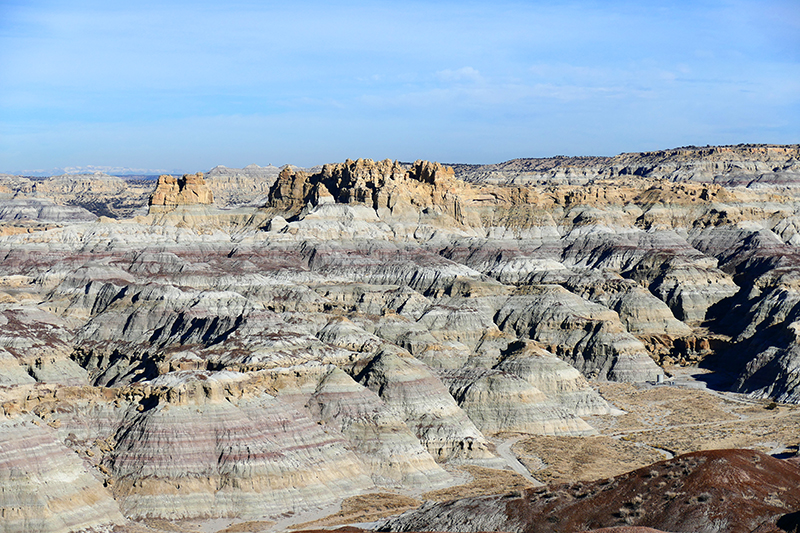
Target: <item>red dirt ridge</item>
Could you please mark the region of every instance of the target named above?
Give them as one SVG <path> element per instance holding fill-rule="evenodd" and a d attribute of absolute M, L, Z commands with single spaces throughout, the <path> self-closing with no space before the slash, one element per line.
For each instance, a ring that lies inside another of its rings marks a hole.
<path fill-rule="evenodd" d="M 695 452 L 664 461 L 610 479 L 542 487 L 500 496 L 473 498 L 426 505 L 416 511 L 407 513 L 380 526 L 381 531 L 478 531 L 474 518 L 480 516 L 480 523 L 493 523 L 498 530 L 526 533 L 564 533 L 611 529 L 616 533 L 646 533 L 652 529 L 671 532 L 714 533 L 782 533 L 796 531 L 800 506 L 800 467 L 796 462 L 778 459 L 754 450 L 731 449 Z"/>

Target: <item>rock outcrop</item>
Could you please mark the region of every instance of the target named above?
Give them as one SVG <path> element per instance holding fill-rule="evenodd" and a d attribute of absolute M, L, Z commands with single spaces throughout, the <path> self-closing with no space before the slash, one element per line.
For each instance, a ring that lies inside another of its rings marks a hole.
<path fill-rule="evenodd" d="M 451 476 L 437 464 L 403 419 L 371 390 L 359 385 L 341 369 L 333 368 L 323 377 L 313 395 L 309 408 L 319 419 L 341 431 L 353 446 L 354 451 L 368 467 L 372 479 L 378 484 L 427 489 L 443 486 L 453 482 Z"/>
<path fill-rule="evenodd" d="M 61 206 L 46 198 L 23 198 L 1 201 L 0 206 L 0 222 L 17 222 L 30 221 L 60 223 L 79 222 L 86 222 L 94 220 L 98 217 L 85 209 L 77 206 Z"/>
<path fill-rule="evenodd" d="M 330 505 L 339 499 L 373 487 L 371 480 L 340 434 L 329 432 L 280 396 L 242 391 L 238 399 L 229 394 L 243 375 L 182 373 L 154 380 L 150 385 L 161 389 L 148 399 L 159 403 L 132 415 L 115 436 L 117 443 L 110 460 L 111 471 L 115 479 L 114 492 L 124 514 L 133 518 L 153 516 L 171 518 L 235 516 L 245 518 L 275 516 L 283 512 L 296 512 Z"/>
<path fill-rule="evenodd" d="M 549 398 L 578 416 L 607 414 L 611 411 L 608 403 L 592 388 L 584 376 L 574 367 L 533 343 L 528 341 L 511 344 L 495 368 L 517 376 L 538 389 Z"/>
<path fill-rule="evenodd" d="M 127 218 L 146 210 L 147 200 L 152 190 L 153 182 L 147 179 L 121 178 L 104 174 L 99 173 L 55 176 L 41 179 L 32 179 L 13 176 L 0 176 L 0 207 L 6 204 L 6 200 L 55 203 L 65 213 L 86 210 L 95 216 L 105 216 L 117 218 Z M 74 222 L 80 220 L 63 217 L 63 222 Z M 47 216 L 52 216 L 52 212 L 44 211 Z"/>
<path fill-rule="evenodd" d="M 662 372 L 647 354 L 645 346 L 625 329 L 616 313 L 606 307 L 586 301 L 558 285 L 533 285 L 511 297 L 498 312 L 496 319 L 500 329 L 513 331 L 519 336 L 534 339 L 590 377 L 623 381 L 636 381 L 655 380 Z"/>
<path fill-rule="evenodd" d="M 559 404 L 557 400 L 550 398 L 526 380 L 512 373 L 499 370 L 469 369 L 471 370 L 446 371 L 441 374 L 451 393 L 463 410 L 482 432 L 488 433 L 509 432 L 529 433 L 541 435 L 587 435 L 597 433 L 590 425 L 575 415 L 574 411 Z"/>
<path fill-rule="evenodd" d="M 213 195 L 205 181 L 201 172 L 196 174 L 187 174 L 179 178 L 169 175 L 160 175 L 155 190 L 150 198 L 149 203 L 151 213 L 173 209 L 180 206 L 207 205 L 213 203 Z"/>
<path fill-rule="evenodd" d="M 439 460 L 490 460 L 494 458 L 484 437 L 467 415 L 458 405 L 442 382 L 423 364 L 412 357 L 405 356 L 396 349 L 387 349 L 376 355 L 359 375 L 359 381 L 382 398 L 384 402 L 398 412 L 433 457 Z"/>
<path fill-rule="evenodd" d="M 88 373 L 71 359 L 73 335 L 64 320 L 55 315 L 31 305 L 9 304 L 0 304 L 0 364 L 5 371 L 0 376 L 0 385 L 9 387 L 35 383 L 44 383 L 73 386 L 89 384 Z"/>
<path fill-rule="evenodd" d="M 283 169 L 270 192 L 269 207 L 293 216 L 298 214 L 309 205 L 320 208 L 333 203 L 355 206 L 364 205 L 374 209 L 379 219 L 385 221 L 391 220 L 395 226 L 404 227 L 405 232 L 420 232 L 435 233 L 437 227 L 461 228 L 480 223 L 475 214 L 463 209 L 463 196 L 473 192 L 464 183 L 456 179 L 452 168 L 425 161 L 417 161 L 408 169 L 396 161 L 387 160 L 378 162 L 360 159 L 355 161 L 349 160 L 342 164 L 324 165 L 319 173 L 309 174 L 303 171 L 294 171 L 289 167 Z"/>

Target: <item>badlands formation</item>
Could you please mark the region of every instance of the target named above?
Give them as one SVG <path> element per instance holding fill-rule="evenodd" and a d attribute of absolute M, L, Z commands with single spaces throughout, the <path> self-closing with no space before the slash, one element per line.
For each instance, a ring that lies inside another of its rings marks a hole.
<path fill-rule="evenodd" d="M 773 438 L 775 454 L 797 450 L 800 394 L 800 147 L 741 145 L 679 149 L 606 158 L 556 158 L 480 166 L 352 160 L 308 170 L 254 166 L 136 182 L 100 175 L 38 179 L 0 175 L 0 532 L 153 531 L 211 530 L 258 531 L 333 513 L 345 502 L 394 499 L 417 509 L 377 525 L 382 530 L 515 531 L 575 531 L 622 525 L 685 531 L 784 531 L 797 519 L 799 463 L 753 451 L 704 452 L 672 459 L 672 452 L 696 451 L 674 436 L 724 429 L 724 424 L 769 412 L 771 429 L 750 442 L 708 438 L 696 450 L 730 442 L 758 449 Z M 569 484 L 535 489 L 537 471 L 546 472 L 547 452 L 566 457 L 586 443 L 648 458 L 629 469 L 669 458 L 639 472 L 608 471 L 594 479 L 565 475 Z M 683 393 L 709 405 L 692 422 L 673 420 Z M 461 499 L 482 479 L 492 481 L 481 499 Z M 654 407 L 638 414 L 634 397 L 651 399 Z M 694 371 L 717 392 L 707 392 L 702 381 L 681 379 Z M 661 421 L 672 442 L 652 432 Z M 513 492 L 502 480 L 513 478 L 522 488 Z"/>

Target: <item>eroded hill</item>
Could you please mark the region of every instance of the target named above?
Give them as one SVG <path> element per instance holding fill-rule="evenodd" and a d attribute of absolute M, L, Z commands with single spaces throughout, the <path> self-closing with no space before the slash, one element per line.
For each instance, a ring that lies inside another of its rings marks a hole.
<path fill-rule="evenodd" d="M 279 519 L 323 508 L 366 493 L 399 492 L 415 496 L 445 491 L 486 469 L 535 470 L 530 448 L 511 445 L 526 435 L 592 439 L 613 433 L 615 407 L 597 391 L 599 383 L 617 382 L 640 386 L 667 381 L 679 366 L 703 364 L 714 387 L 787 404 L 800 403 L 798 364 L 798 202 L 797 147 L 733 147 L 619 156 L 612 161 L 540 162 L 535 180 L 522 163 L 509 166 L 521 174 L 512 180 L 474 175 L 470 184 L 439 163 L 350 160 L 309 171 L 285 167 L 273 180 L 262 203 L 246 205 L 265 191 L 260 181 L 248 198 L 245 173 L 215 172 L 238 192 L 212 187 L 202 174 L 160 178 L 150 193 L 148 212 L 132 218 L 99 218 L 14 177 L 1 182 L 9 191 L 0 205 L 0 390 L 3 491 L 6 531 L 66 531 L 146 519 Z M 580 169 L 580 180 L 553 175 L 567 167 Z M 236 198 L 237 207 L 215 204 L 219 197 Z M 75 483 L 64 481 L 64 470 L 74 471 Z"/>

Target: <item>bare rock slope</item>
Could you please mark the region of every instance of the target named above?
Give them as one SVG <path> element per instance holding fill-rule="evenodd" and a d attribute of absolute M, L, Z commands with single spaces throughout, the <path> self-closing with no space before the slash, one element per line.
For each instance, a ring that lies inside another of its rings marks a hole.
<path fill-rule="evenodd" d="M 679 150 L 619 158 L 612 172 L 598 171 L 603 161 L 581 162 L 580 181 L 560 177 L 460 180 L 455 170 L 437 163 L 351 160 L 307 171 L 285 167 L 273 179 L 261 204 L 229 208 L 213 203 L 221 191 L 249 173 L 162 176 L 150 191 L 149 212 L 130 218 L 92 217 L 80 210 L 33 208 L 20 198 L 48 189 L 23 178 L 1 178 L 8 214 L 0 223 L 0 408 L 12 427 L 43 428 L 82 471 L 113 497 L 101 525 L 127 518 L 278 517 L 337 504 L 342 498 L 375 491 L 427 491 L 457 483 L 453 468 L 507 468 L 493 440 L 514 433 L 585 437 L 596 432 L 586 418 L 614 410 L 594 389 L 598 381 L 657 382 L 675 364 L 704 364 L 731 378 L 728 387 L 754 396 L 798 403 L 798 199 L 794 181 L 796 146 Z M 61 499 L 58 484 L 27 485 L 14 482 L 19 498 Z M 49 193 L 62 204 L 64 187 L 85 198 L 92 189 L 78 180 Z M 25 447 L 3 438 L 21 465 L 36 458 Z M 112 179 L 99 194 L 125 194 Z M 18 504 L 10 501 L 1 511 L 17 513 Z M 42 531 L 57 531 L 60 525 L 42 522 Z M 17 212 L 38 217 L 22 224 Z M 81 516 L 79 497 L 72 512 Z"/>

